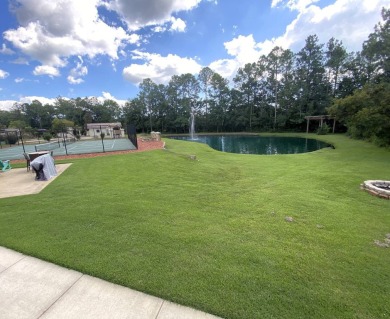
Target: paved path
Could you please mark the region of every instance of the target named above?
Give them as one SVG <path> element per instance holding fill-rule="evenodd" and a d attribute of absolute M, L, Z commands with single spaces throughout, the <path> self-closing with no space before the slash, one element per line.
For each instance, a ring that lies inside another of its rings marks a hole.
<path fill-rule="evenodd" d="M 33 170 L 27 171 L 26 168 L 12 169 L 0 174 L 0 181 L 3 185 L 7 185 L 7 187 L 3 187 L 0 193 L 0 198 L 14 197 L 17 196 L 35 194 L 39 193 L 71 165 L 71 163 L 67 164 L 56 164 L 57 175 L 49 180 L 45 181 L 35 181 L 35 173 L 31 172 Z M 1 259 L 0 264 L 1 266 Z"/>
<path fill-rule="evenodd" d="M 143 293 L 108 282 L 31 257 L 0 246 L 0 319 L 7 319 L 34 319 L 38 318 L 47 319 L 59 319 L 63 318 L 70 319 L 90 318 L 97 319 L 103 318 L 170 319 L 217 319 L 217 317 L 186 307 L 181 306 Z"/>

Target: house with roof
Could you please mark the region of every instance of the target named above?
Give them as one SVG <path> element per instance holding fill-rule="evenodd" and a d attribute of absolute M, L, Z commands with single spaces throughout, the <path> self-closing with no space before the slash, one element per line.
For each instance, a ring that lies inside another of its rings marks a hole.
<path fill-rule="evenodd" d="M 124 130 L 120 122 L 115 122 L 117 123 L 88 123 L 87 125 L 86 136 L 92 137 L 95 138 L 100 138 L 102 132 L 103 134 L 104 132 L 106 138 L 121 138 L 125 136 Z"/>

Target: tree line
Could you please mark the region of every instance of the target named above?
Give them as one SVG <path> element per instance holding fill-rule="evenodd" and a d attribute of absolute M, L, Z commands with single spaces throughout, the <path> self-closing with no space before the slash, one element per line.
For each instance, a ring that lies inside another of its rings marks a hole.
<path fill-rule="evenodd" d="M 388 129 L 389 117 L 390 47 L 390 9 L 383 8 L 382 12 L 383 22 L 376 25 L 374 31 L 362 45 L 362 50 L 357 52 L 348 52 L 342 42 L 332 37 L 326 44 L 320 43 L 317 35 L 311 35 L 306 38 L 304 47 L 295 53 L 288 49 L 276 47 L 267 55 L 260 56 L 257 62 L 249 63 L 238 69 L 233 79 L 230 81 L 208 67 L 204 67 L 198 75 L 184 74 L 172 76 L 168 84 L 158 84 L 149 79 L 144 79 L 140 85 L 138 95 L 120 107 L 116 101 L 108 100 L 101 102 L 94 98 L 84 98 L 66 99 L 59 96 L 53 105 L 34 101 L 30 103 L 16 103 L 10 111 L 0 111 L 0 126 L 5 127 L 20 125 L 35 129 L 52 127 L 53 118 L 65 119 L 85 130 L 87 123 L 110 122 L 134 123 L 140 132 L 160 131 L 164 133 L 188 133 L 190 113 L 194 112 L 196 119 L 196 130 L 204 132 L 251 131 L 282 131 L 291 130 L 300 131 L 305 129 L 305 116 L 328 114 L 334 115 L 353 137 L 374 139 L 384 145 L 383 140 L 390 136 Z M 374 128 L 378 122 L 381 127 L 381 132 Z M 365 123 L 368 116 L 371 124 Z"/>

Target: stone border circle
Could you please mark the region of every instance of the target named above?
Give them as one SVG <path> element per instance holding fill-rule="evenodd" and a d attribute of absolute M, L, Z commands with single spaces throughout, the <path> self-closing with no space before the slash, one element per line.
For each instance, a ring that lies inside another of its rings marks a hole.
<path fill-rule="evenodd" d="M 390 181 L 378 180 L 368 180 L 361 184 L 361 188 L 366 191 L 373 195 L 381 198 L 390 199 Z"/>

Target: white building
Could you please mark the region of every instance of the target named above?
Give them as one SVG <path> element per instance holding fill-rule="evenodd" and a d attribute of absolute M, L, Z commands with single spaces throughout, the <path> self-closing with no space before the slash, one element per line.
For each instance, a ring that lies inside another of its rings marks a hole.
<path fill-rule="evenodd" d="M 86 135 L 90 137 L 100 138 L 101 137 L 101 133 L 104 133 L 106 138 L 120 138 L 125 136 L 124 131 L 120 122 L 116 122 L 118 123 L 91 123 L 87 124 L 87 130 Z"/>

